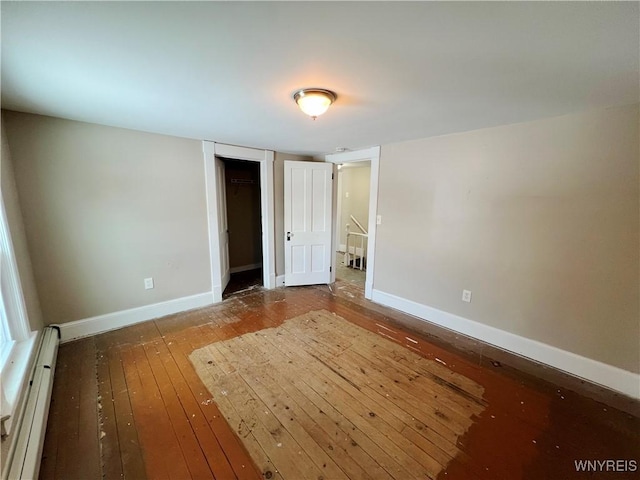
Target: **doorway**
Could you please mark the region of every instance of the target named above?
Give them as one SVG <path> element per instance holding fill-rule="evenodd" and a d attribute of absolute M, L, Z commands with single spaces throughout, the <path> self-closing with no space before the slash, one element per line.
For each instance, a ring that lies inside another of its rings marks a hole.
<path fill-rule="evenodd" d="M 233 295 L 262 286 L 262 250 L 260 168 L 259 163 L 247 161 L 222 158 L 218 157 L 224 162 L 225 187 L 229 264 L 230 279 L 223 293 L 223 299 Z"/>
<path fill-rule="evenodd" d="M 355 286 L 363 291 L 365 286 L 367 262 L 367 256 L 370 192 L 371 160 L 366 160 L 359 162 L 352 162 L 338 165 L 336 221 L 337 228 L 336 271 L 336 281 L 345 282 Z"/>
<path fill-rule="evenodd" d="M 380 155 L 380 147 L 376 146 L 371 148 L 326 155 L 325 161 L 338 165 L 342 165 L 341 170 L 347 164 L 363 162 L 370 162 L 369 191 L 368 223 L 366 227 L 367 233 L 367 242 L 365 247 L 360 247 L 365 249 L 366 264 L 364 294 L 365 298 L 371 300 L 373 291 L 374 277 L 376 232 L 377 226 L 382 223 L 382 218 L 378 213 L 377 208 L 378 186 Z M 340 226 L 338 222 L 337 201 L 333 204 L 336 206 L 334 229 L 335 233 L 334 238 L 334 252 L 340 248 Z M 333 272 L 332 281 L 335 281 L 335 275 L 337 268 L 336 258 L 334 255 L 333 262 Z M 338 187 L 335 190 L 336 201 L 338 194 Z M 341 218 L 339 223 L 344 223 Z"/>
<path fill-rule="evenodd" d="M 274 152 L 270 151 L 203 141 L 208 226 L 209 236 L 212 304 L 222 301 L 222 295 L 229 281 L 230 275 L 226 201 L 225 165 L 223 160 L 242 160 L 256 163 L 259 167 L 262 268 L 262 281 L 265 288 L 275 288 L 276 282 L 275 269 L 274 232 L 274 179 L 273 172 Z"/>

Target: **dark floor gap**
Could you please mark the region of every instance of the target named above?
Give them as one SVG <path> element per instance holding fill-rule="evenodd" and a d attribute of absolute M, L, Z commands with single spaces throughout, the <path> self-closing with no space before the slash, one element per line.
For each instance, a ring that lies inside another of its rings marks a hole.
<path fill-rule="evenodd" d="M 231 274 L 229 282 L 223 293 L 223 299 L 226 299 L 234 295 L 258 288 L 263 286 L 263 275 L 262 268 L 255 269 Z"/>

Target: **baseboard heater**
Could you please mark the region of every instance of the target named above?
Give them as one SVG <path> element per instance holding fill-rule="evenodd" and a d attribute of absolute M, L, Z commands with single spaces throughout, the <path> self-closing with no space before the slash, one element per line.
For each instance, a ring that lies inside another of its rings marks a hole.
<path fill-rule="evenodd" d="M 9 467 L 5 471 L 9 480 L 24 479 L 37 479 L 39 474 L 54 377 L 55 366 L 60 338 L 60 331 L 58 327 L 52 326 L 44 329 L 26 394 L 25 404 L 21 420 L 15 431 L 16 438 L 12 444 L 12 449 L 7 456 L 10 460 Z"/>

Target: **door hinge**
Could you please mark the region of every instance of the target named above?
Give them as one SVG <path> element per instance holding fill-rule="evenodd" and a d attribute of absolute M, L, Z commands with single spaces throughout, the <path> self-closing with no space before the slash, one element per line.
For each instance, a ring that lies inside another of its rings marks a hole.
<path fill-rule="evenodd" d="M 332 172 L 332 181 L 334 179 L 334 175 Z"/>
<path fill-rule="evenodd" d="M 332 266 L 330 266 L 330 274 L 332 271 Z"/>

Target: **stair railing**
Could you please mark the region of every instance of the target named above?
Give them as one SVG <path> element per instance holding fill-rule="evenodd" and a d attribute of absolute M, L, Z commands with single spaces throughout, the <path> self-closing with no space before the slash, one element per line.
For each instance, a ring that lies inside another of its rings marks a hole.
<path fill-rule="evenodd" d="M 364 266 L 367 242 L 368 242 L 368 234 L 366 230 L 356 218 L 352 215 L 349 215 L 351 219 L 361 231 L 363 233 L 355 232 L 351 232 L 349 223 L 346 226 L 346 250 L 344 259 L 345 265 L 361 270 L 365 270 Z"/>

